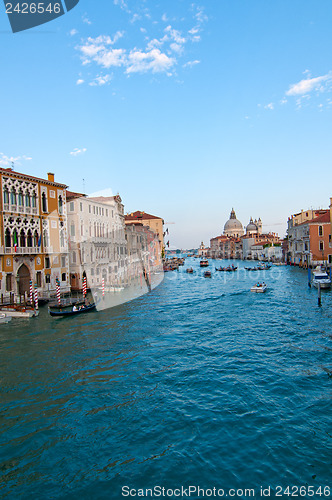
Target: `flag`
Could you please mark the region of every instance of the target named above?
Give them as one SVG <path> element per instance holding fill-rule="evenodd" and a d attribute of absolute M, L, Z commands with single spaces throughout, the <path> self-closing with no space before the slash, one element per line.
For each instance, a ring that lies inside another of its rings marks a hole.
<path fill-rule="evenodd" d="M 13 234 L 14 242 L 14 248 L 16 254 L 17 251 L 17 234 L 16 229 Z"/>
<path fill-rule="evenodd" d="M 40 247 L 41 245 L 42 237 L 40 234 L 38 241 L 38 245 L 36 246 Z"/>
<path fill-rule="evenodd" d="M 170 244 L 168 240 L 167 245 L 167 247 L 169 247 L 169 243 Z"/>

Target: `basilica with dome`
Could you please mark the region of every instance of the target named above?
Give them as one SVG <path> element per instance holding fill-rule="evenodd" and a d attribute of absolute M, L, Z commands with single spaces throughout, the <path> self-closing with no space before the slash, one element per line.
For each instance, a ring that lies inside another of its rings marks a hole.
<path fill-rule="evenodd" d="M 223 233 L 224 236 L 231 237 L 239 238 L 244 235 L 244 230 L 242 224 L 236 217 L 235 211 L 233 207 L 232 209 L 229 220 L 225 223 Z M 260 218 L 254 221 L 251 217 L 249 223 L 246 227 L 246 235 L 257 234 L 262 234 L 262 222 Z"/>

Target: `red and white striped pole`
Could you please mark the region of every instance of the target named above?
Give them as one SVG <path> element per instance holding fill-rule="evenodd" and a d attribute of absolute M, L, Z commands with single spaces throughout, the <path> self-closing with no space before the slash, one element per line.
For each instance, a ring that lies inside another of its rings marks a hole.
<path fill-rule="evenodd" d="M 33 287 L 32 280 L 30 280 L 30 302 L 32 308 L 33 305 Z"/>
<path fill-rule="evenodd" d="M 103 277 L 102 282 L 102 294 L 104 298 L 105 295 L 105 281 Z"/>
<path fill-rule="evenodd" d="M 35 302 L 35 309 L 38 310 L 38 295 L 37 284 L 35 284 L 34 296 Z"/>
<path fill-rule="evenodd" d="M 61 299 L 60 288 L 60 284 L 58 278 L 56 280 L 56 293 L 59 306 L 60 304 L 61 306 Z"/>
<path fill-rule="evenodd" d="M 83 277 L 83 298 L 85 298 L 87 289 L 86 277 Z"/>

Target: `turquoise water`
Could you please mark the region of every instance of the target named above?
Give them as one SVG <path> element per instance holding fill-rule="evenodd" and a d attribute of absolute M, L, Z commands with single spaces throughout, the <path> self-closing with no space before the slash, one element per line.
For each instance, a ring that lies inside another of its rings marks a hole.
<path fill-rule="evenodd" d="M 327 498 L 328 489 L 320 496 L 318 487 L 331 486 L 332 454 L 332 422 L 331 413 L 332 379 L 327 372 L 332 369 L 332 292 L 322 292 L 322 308 L 317 307 L 317 290 L 308 288 L 306 273 L 296 268 L 277 267 L 265 272 L 247 273 L 241 261 L 237 273 L 214 273 L 211 279 L 205 278 L 197 260 L 187 259 L 185 266 L 176 272 L 166 274 L 163 283 L 150 294 L 116 308 L 75 318 L 51 319 L 44 307 L 39 318 L 28 320 L 13 319 L 10 325 L 0 325 L 0 366 L 1 380 L 0 497 L 6 499 L 121 499 L 124 485 L 136 490 L 160 486 L 174 491 L 178 488 L 191 486 L 221 489 L 230 497 L 229 490 L 255 489 L 255 498 L 261 498 L 260 487 L 271 486 L 270 497 L 275 499 L 279 486 L 314 486 L 307 498 Z M 270 287 L 265 294 L 250 293 L 249 289 L 257 280 L 264 280 Z M 195 267 L 194 275 L 185 274 L 185 267 Z M 233 498 L 246 498 L 245 492 L 237 491 Z M 202 494 L 192 491 L 191 498 L 204 498 Z M 213 271 L 220 261 L 211 261 Z"/>

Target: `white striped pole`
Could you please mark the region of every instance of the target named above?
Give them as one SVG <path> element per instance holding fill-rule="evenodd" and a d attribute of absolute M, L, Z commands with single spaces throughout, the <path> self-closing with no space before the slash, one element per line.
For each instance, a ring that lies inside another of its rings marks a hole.
<path fill-rule="evenodd" d="M 105 295 L 105 281 L 103 277 L 102 282 L 102 294 L 104 298 Z"/>
<path fill-rule="evenodd" d="M 87 287 L 86 278 L 87 277 L 83 277 L 83 298 L 85 298 L 86 294 Z"/>
<path fill-rule="evenodd" d="M 30 303 L 32 307 L 33 305 L 33 287 L 32 280 L 30 280 Z"/>
<path fill-rule="evenodd" d="M 34 296 L 35 302 L 35 309 L 38 310 L 38 295 L 37 284 L 35 284 Z"/>
<path fill-rule="evenodd" d="M 60 284 L 58 278 L 56 280 L 56 293 L 59 306 L 60 304 L 61 306 L 61 299 L 60 288 Z"/>

